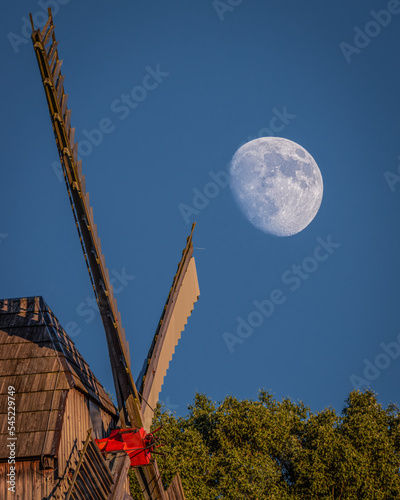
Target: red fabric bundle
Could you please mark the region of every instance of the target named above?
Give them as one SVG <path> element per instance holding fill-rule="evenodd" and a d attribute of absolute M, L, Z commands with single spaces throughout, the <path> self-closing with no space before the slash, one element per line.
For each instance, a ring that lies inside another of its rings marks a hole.
<path fill-rule="evenodd" d="M 130 456 L 131 462 L 131 467 L 136 467 L 150 464 L 151 452 L 154 447 L 153 435 L 147 433 L 143 428 L 129 428 L 127 429 L 116 429 L 111 432 L 109 438 L 99 439 L 95 440 L 99 448 L 102 453 L 122 451 L 126 452 Z"/>

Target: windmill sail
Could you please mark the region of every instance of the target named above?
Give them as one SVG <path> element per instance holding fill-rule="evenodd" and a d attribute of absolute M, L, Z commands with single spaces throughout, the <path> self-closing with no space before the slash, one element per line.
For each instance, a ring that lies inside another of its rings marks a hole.
<path fill-rule="evenodd" d="M 32 19 L 32 37 L 45 91 L 57 145 L 71 206 L 92 285 L 105 329 L 118 405 L 124 414 L 125 420 L 129 419 L 131 425 L 141 426 L 141 414 L 137 391 L 130 372 L 129 349 L 124 330 L 121 325 L 120 317 L 109 276 L 97 231 L 93 218 L 93 210 L 90 205 L 89 194 L 86 190 L 85 178 L 82 172 L 81 160 L 78 161 L 78 143 L 74 141 L 75 129 L 70 126 L 71 111 L 67 107 L 67 96 L 64 91 L 64 77 L 61 73 L 62 61 L 59 59 L 51 12 L 49 8 L 49 18 L 42 31 L 34 29 Z"/>
<path fill-rule="evenodd" d="M 187 244 L 182 253 L 182 257 L 177 270 L 150 349 L 137 382 L 142 402 L 143 423 L 146 430 L 150 430 L 153 413 L 153 409 L 157 403 L 164 379 L 174 352 L 189 317 L 200 294 L 193 251 L 192 237 L 195 224 L 193 224 L 191 233 L 187 239 Z"/>
<path fill-rule="evenodd" d="M 138 393 L 132 377 L 130 365 L 129 348 L 121 321 L 105 261 L 94 221 L 81 164 L 78 160 L 78 144 L 75 140 L 75 129 L 71 127 L 71 112 L 67 107 L 68 96 L 64 91 L 64 77 L 61 73 L 62 61 L 59 59 L 51 10 L 48 9 L 49 17 L 42 30 L 35 30 L 31 15 L 32 38 L 45 92 L 69 198 L 89 274 L 106 334 L 116 394 L 123 426 L 143 427 L 143 416 Z M 134 469 L 145 499 L 152 500 L 185 499 L 178 474 L 173 481 L 174 488 L 164 491 L 156 460 L 145 467 L 139 467 Z"/>

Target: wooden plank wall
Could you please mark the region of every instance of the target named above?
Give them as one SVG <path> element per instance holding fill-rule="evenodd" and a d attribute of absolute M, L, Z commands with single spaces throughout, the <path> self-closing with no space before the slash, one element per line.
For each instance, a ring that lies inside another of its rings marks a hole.
<path fill-rule="evenodd" d="M 4 463 L 0 463 L 0 500 L 41 500 L 48 497 L 54 486 L 53 477 L 53 473 L 48 473 L 47 480 L 45 475 L 43 475 L 44 471 L 39 471 L 39 460 L 35 461 L 26 461 L 15 463 L 17 484 L 15 490 L 15 494 L 8 490 L 9 484 L 7 484 L 7 475 L 9 472 L 8 464 Z M 54 499 L 61 499 L 61 496 L 53 496 Z"/>
<path fill-rule="evenodd" d="M 0 463 L 0 500 L 43 500 L 43 498 L 60 499 L 64 498 L 69 487 L 70 469 L 74 470 L 79 459 L 79 452 L 82 448 L 86 438 L 88 429 L 92 427 L 92 423 L 89 412 L 88 398 L 78 390 L 69 390 L 67 398 L 59 447 L 57 455 L 58 459 L 58 468 L 55 474 L 41 470 L 39 466 L 39 460 L 19 462 L 16 465 L 16 493 L 9 492 L 7 488 L 7 475 L 9 471 L 7 463 Z M 100 408 L 100 413 L 103 424 L 104 432 L 102 437 L 106 437 L 107 433 L 114 425 L 111 415 Z"/>
<path fill-rule="evenodd" d="M 74 469 L 79 459 L 79 450 L 81 450 L 86 439 L 88 429 L 93 427 L 89 412 L 88 401 L 85 395 L 76 390 L 71 390 L 68 394 L 58 454 L 59 460 L 59 475 L 63 477 L 67 477 L 69 468 Z M 114 426 L 111 415 L 100 409 L 102 422 L 103 422 L 104 433 L 102 437 L 106 437 L 110 429 Z M 62 487 L 64 494 L 68 489 L 68 482 L 64 481 Z"/>

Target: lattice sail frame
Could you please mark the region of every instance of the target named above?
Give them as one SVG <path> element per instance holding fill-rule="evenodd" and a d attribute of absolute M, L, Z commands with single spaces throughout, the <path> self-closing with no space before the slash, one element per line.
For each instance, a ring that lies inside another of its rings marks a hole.
<path fill-rule="evenodd" d="M 143 427 L 143 413 L 139 397 L 130 368 L 129 348 L 121 322 L 121 317 L 113 291 L 93 216 L 93 210 L 90 205 L 89 194 L 86 190 L 85 177 L 82 173 L 82 162 L 78 158 L 78 144 L 74 139 L 76 129 L 70 126 L 71 110 L 67 108 L 68 95 L 64 91 L 64 77 L 61 73 L 61 66 L 63 61 L 59 59 L 51 9 L 48 9 L 48 19 L 42 30 L 35 30 L 31 14 L 32 38 L 45 91 L 58 150 L 72 210 L 90 278 L 105 329 L 116 393 L 123 427 L 128 426 Z M 141 381 L 146 394 L 155 405 L 173 352 L 188 318 L 199 295 L 199 291 L 193 253 L 192 237 L 194 229 L 193 225 L 176 274 L 149 353 Z M 136 475 L 146 500 L 184 499 L 183 489 L 178 474 L 174 479 L 168 491 L 164 491 L 156 461 L 148 466 L 135 469 Z M 192 291 L 182 307 L 182 299 L 179 306 L 179 292 L 186 289 Z M 179 318 L 178 323 L 182 325 L 181 330 L 177 327 L 168 330 L 168 326 L 173 322 L 174 314 Z M 149 405 L 146 404 L 146 428 L 150 427 Z M 149 368 L 157 375 L 150 381 Z"/>
<path fill-rule="evenodd" d="M 121 317 L 113 291 L 97 231 L 97 227 L 93 218 L 93 210 L 90 205 L 89 194 L 86 190 L 85 177 L 82 173 L 81 159 L 78 162 L 78 143 L 74 141 L 75 129 L 70 124 L 71 110 L 67 108 L 68 95 L 64 91 L 63 83 L 65 78 L 61 73 L 62 60 L 59 60 L 51 12 L 49 12 L 49 18 L 42 31 L 33 29 L 32 37 L 46 95 L 59 154 L 70 201 L 87 267 L 106 333 L 118 403 L 119 407 L 123 410 L 125 419 L 131 419 L 131 425 L 141 426 L 141 419 L 140 402 L 130 369 L 129 347 L 125 336 L 125 332 L 121 325 Z"/>

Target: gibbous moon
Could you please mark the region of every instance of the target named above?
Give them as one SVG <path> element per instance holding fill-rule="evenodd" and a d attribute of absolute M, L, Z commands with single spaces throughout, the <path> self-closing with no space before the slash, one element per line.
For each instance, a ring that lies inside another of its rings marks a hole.
<path fill-rule="evenodd" d="M 323 183 L 320 171 L 314 159 L 303 147 L 287 139 L 275 137 L 263 137 L 249 142 L 240 147 L 233 156 L 230 167 L 230 185 L 236 201 L 246 217 L 255 227 L 267 233 L 277 236 L 290 236 L 298 233 L 310 224 L 316 215 L 321 205 L 323 192 Z"/>

